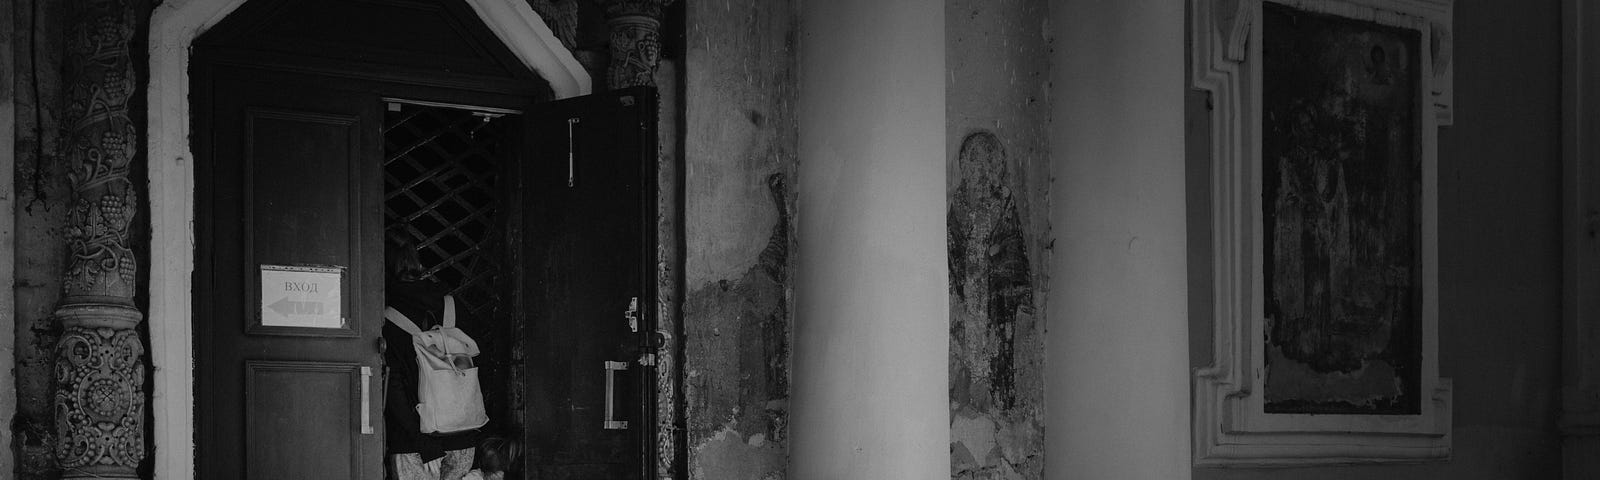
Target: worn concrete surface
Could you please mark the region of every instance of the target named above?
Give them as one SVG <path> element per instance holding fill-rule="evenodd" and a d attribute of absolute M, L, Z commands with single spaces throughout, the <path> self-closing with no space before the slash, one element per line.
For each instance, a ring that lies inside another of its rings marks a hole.
<path fill-rule="evenodd" d="M 950 276 L 950 421 L 951 477 L 961 479 L 1041 479 L 1044 461 L 1043 370 L 1045 365 L 1043 293 L 1048 283 L 1043 270 L 1048 254 L 1048 105 L 1049 39 L 1045 37 L 1046 3 L 1038 0 L 964 1 L 946 3 L 948 188 L 948 237 Z"/>
<path fill-rule="evenodd" d="M 684 376 L 688 477 L 694 479 L 783 479 L 788 457 L 788 409 L 792 318 L 791 295 L 794 194 L 791 186 L 795 164 L 795 92 L 794 7 L 789 0 L 760 0 L 747 2 L 690 2 L 686 4 L 685 77 L 685 248 L 683 316 Z"/>
<path fill-rule="evenodd" d="M 17 0 L 6 17 L 15 24 L 14 54 L 17 64 L 13 87 L 16 93 L 15 202 L 16 256 L 15 270 L 16 346 L 15 386 L 18 413 L 10 426 L 14 442 L 6 447 L 17 453 L 17 480 L 54 478 L 52 450 L 54 431 L 52 408 L 54 363 L 53 348 L 60 330 L 50 318 L 59 298 L 66 261 L 65 229 L 67 221 L 66 202 L 70 192 L 64 162 L 57 151 L 62 129 L 57 116 L 62 110 L 61 63 L 68 3 L 39 0 Z M 11 389 L 9 385 L 0 387 L 0 391 Z"/>

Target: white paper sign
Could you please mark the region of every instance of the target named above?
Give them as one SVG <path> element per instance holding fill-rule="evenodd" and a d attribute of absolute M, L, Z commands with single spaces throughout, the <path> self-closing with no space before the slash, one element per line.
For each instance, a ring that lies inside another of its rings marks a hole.
<path fill-rule="evenodd" d="M 261 326 L 272 326 L 324 328 L 343 328 L 341 289 L 342 269 L 335 267 L 260 265 L 260 286 Z"/>

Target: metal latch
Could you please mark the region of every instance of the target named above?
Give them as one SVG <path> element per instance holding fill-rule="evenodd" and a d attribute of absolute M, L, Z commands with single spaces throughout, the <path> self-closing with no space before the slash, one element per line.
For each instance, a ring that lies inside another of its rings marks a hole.
<path fill-rule="evenodd" d="M 625 313 L 625 317 L 628 321 L 630 332 L 636 333 L 639 331 L 638 298 L 636 297 L 631 297 L 629 305 Z"/>
<path fill-rule="evenodd" d="M 656 354 L 652 353 L 644 353 L 639 357 L 638 362 L 641 366 L 656 366 Z"/>

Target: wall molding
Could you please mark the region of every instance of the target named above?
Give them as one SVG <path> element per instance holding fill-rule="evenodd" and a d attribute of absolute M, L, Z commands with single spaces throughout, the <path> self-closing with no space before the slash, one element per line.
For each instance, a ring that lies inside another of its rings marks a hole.
<path fill-rule="evenodd" d="M 1341 16 L 1419 31 L 1422 45 L 1420 91 L 1425 92 L 1418 140 L 1422 146 L 1421 224 L 1422 350 L 1419 415 L 1314 415 L 1265 413 L 1262 389 L 1264 368 L 1263 245 L 1261 197 L 1262 0 L 1191 0 L 1191 63 L 1193 87 L 1209 92 L 1213 99 L 1211 168 L 1214 305 L 1213 364 L 1195 371 L 1193 395 L 1193 461 L 1196 466 L 1242 467 L 1414 462 L 1447 459 L 1451 450 L 1451 380 L 1438 377 L 1437 128 L 1454 120 L 1450 33 L 1454 0 L 1277 0 L 1272 3 L 1307 11 Z"/>
<path fill-rule="evenodd" d="M 186 479 L 195 476 L 192 275 L 194 264 L 194 169 L 190 147 L 189 60 L 192 41 L 239 7 L 245 0 L 167 0 L 155 9 L 150 20 L 147 135 L 148 173 L 151 221 L 151 254 L 149 322 L 153 376 L 152 390 L 154 470 L 156 479 Z M 591 83 L 588 74 L 524 0 L 466 0 L 483 21 L 517 57 L 548 82 L 558 99 L 589 94 Z"/>

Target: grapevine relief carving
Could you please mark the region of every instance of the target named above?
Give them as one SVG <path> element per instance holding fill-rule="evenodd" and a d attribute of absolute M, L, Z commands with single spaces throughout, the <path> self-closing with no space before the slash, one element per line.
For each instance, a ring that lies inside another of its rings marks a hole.
<path fill-rule="evenodd" d="M 55 459 L 65 478 L 136 478 L 135 470 L 145 455 L 143 341 L 135 327 L 143 317 L 133 303 L 138 267 L 128 236 L 138 205 L 137 187 L 129 177 L 140 141 L 128 104 L 138 87 L 131 52 L 136 20 L 145 6 L 136 0 L 93 0 L 77 4 L 66 48 L 64 79 L 68 82 L 65 113 L 68 173 L 73 190 L 67 236 L 70 254 L 63 287 L 64 298 L 55 313 L 65 331 L 56 344 Z"/>

